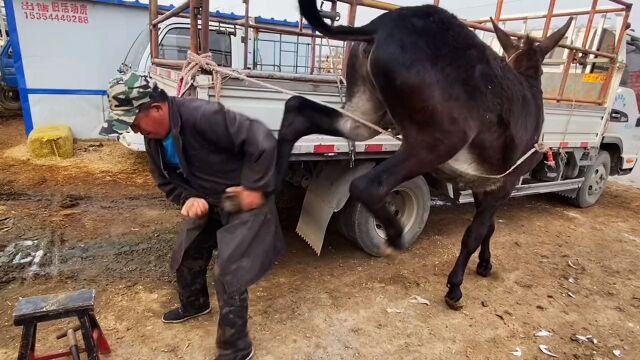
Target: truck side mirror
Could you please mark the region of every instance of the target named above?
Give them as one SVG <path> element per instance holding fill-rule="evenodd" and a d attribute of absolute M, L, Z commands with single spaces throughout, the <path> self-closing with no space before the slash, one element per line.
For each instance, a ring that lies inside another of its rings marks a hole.
<path fill-rule="evenodd" d="M 636 127 L 640 127 L 640 118 L 639 116 L 636 122 L 636 126 L 635 124 Z"/>

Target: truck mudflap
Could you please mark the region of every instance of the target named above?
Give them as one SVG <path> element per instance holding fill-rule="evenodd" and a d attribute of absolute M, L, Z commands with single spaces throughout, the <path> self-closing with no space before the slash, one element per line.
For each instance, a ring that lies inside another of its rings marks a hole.
<path fill-rule="evenodd" d="M 375 166 L 375 162 L 358 162 L 351 168 L 348 161 L 327 161 L 319 171 L 313 177 L 307 189 L 296 231 L 315 251 L 319 256 L 321 251 L 327 226 L 332 215 L 344 206 L 349 197 L 349 187 L 352 180 L 366 173 Z"/>

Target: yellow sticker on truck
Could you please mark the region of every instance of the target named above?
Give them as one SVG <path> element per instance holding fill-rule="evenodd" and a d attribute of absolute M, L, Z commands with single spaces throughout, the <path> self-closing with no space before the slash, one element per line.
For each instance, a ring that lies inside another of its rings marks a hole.
<path fill-rule="evenodd" d="M 583 77 L 583 82 L 592 83 L 604 83 L 606 78 L 606 74 L 603 74 L 593 73 L 591 74 L 585 74 Z"/>

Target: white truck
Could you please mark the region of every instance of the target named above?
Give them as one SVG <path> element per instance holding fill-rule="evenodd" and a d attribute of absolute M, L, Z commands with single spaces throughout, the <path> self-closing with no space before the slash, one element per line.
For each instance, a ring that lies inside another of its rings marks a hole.
<path fill-rule="evenodd" d="M 554 95 L 564 86 L 563 96 L 545 102 L 545 119 L 542 141 L 551 148 L 555 167 L 543 161 L 529 175 L 522 178 L 512 196 L 519 196 L 551 192 L 565 194 L 576 206 L 587 207 L 596 203 L 603 191 L 609 176 L 629 174 L 636 164 L 640 147 L 640 115 L 638 109 L 638 90 L 619 85 L 629 83 L 630 72 L 623 72 L 628 56 L 640 57 L 637 37 L 622 33 L 626 40 L 615 55 L 613 61 L 598 54 L 614 48 L 618 33 L 624 28 L 624 16 L 605 17 L 591 32 L 574 25 L 566 42 L 572 44 L 582 43 L 586 33 L 588 49 L 597 53 L 585 53 L 572 64 L 566 60 L 573 50 L 557 48 L 544 63 L 543 93 Z M 381 225 L 359 204 L 349 201 L 348 187 L 351 180 L 367 171 L 399 149 L 400 142 L 393 138 L 382 135 L 368 141 L 354 143 L 344 139 L 325 136 L 307 136 L 296 144 L 291 161 L 289 181 L 307 190 L 297 230 L 316 251 L 320 252 L 326 228 L 332 216 L 337 213 L 337 223 L 341 232 L 374 257 L 382 255 L 381 246 L 385 235 Z M 221 19 L 213 17 L 209 26 L 209 50 L 219 65 L 238 69 L 248 76 L 337 106 L 341 105 L 344 84 L 332 74 L 313 74 L 315 59 L 325 54 L 308 56 L 310 48 L 324 43 L 299 36 L 305 31 L 300 25 L 271 22 L 261 27 L 259 17 L 245 20 Z M 185 59 L 190 46 L 190 34 L 200 34 L 201 30 L 190 29 L 190 21 L 174 17 L 156 25 L 158 51 L 154 57 L 148 29 L 143 31 L 132 46 L 122 65 L 123 69 L 149 73 L 171 96 L 176 94 L 180 72 L 177 61 Z M 453 202 L 464 203 L 473 201 L 470 191 L 458 188 L 427 174 L 399 186 L 389 197 L 388 203 L 405 228 L 405 236 L 413 243 L 425 226 L 430 211 L 432 191 L 447 195 Z M 262 121 L 277 135 L 287 95 L 239 79 L 227 79 L 221 88 L 220 101 L 227 107 Z M 297 39 L 295 59 L 284 61 L 283 43 L 296 43 L 284 41 L 280 33 L 280 58 L 267 65 L 265 59 L 267 51 L 259 47 L 262 33 L 273 39 L 277 27 L 291 39 Z M 185 95 L 209 100 L 215 98 L 212 75 L 203 74 L 197 76 L 193 87 Z M 145 150 L 142 136 L 133 133 L 120 136 L 120 142 L 133 150 Z M 478 35 L 499 52 L 499 46 L 495 39 L 483 33 Z M 544 18 L 545 14 L 530 14 L 525 19 Z M 307 49 L 305 57 L 300 55 L 300 47 Z M 277 71 L 259 71 L 266 67 Z M 612 78 L 606 85 L 606 75 Z M 500 21 L 510 21 L 507 16 Z M 337 18 L 334 7 L 333 19 Z M 156 61 L 151 58 L 170 60 Z"/>

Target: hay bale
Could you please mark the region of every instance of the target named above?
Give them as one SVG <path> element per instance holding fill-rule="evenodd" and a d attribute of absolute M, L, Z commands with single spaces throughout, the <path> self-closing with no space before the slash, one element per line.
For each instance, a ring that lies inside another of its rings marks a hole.
<path fill-rule="evenodd" d="M 64 159 L 73 157 L 73 136 L 70 127 L 61 125 L 62 126 L 49 126 L 37 128 L 32 131 L 28 138 L 27 146 L 32 156 L 37 158 L 54 157 Z"/>

